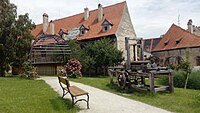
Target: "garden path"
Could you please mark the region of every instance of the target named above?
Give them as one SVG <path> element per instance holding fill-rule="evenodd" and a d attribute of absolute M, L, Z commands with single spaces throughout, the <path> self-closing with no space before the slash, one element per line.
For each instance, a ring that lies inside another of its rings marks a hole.
<path fill-rule="evenodd" d="M 170 113 L 170 112 L 159 108 L 148 105 L 138 101 L 133 100 L 119 96 L 115 94 L 104 91 L 96 88 L 79 83 L 71 82 L 71 81 L 69 82 L 73 85 L 75 85 L 89 92 L 90 98 L 90 109 L 86 109 L 86 104 L 84 101 L 80 102 L 79 102 L 75 105 L 78 105 L 80 109 L 81 109 L 79 113 Z M 58 82 L 58 78 L 56 77 L 41 77 L 38 79 L 43 80 L 52 87 L 55 91 L 59 93 L 59 95 L 62 95 L 62 90 Z M 68 93 L 65 97 L 71 99 Z"/>

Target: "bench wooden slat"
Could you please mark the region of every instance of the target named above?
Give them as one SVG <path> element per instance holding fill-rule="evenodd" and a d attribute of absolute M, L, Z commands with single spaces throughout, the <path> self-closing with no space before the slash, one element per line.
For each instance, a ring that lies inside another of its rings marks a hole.
<path fill-rule="evenodd" d="M 66 78 L 58 76 L 59 81 L 60 85 L 63 90 L 63 96 L 61 97 L 64 97 L 68 92 L 71 96 L 72 100 L 72 105 L 76 104 L 78 101 L 82 101 L 82 100 L 87 102 L 87 107 L 89 110 L 89 93 L 75 86 L 70 86 L 69 80 Z M 74 98 L 75 100 L 77 96 L 82 96 L 83 95 L 87 95 L 87 100 L 85 99 L 80 99 L 75 102 L 74 103 Z"/>
<path fill-rule="evenodd" d="M 69 82 L 66 78 L 60 77 L 59 78 L 60 82 L 66 85 L 68 86 L 66 87 L 70 87 L 70 83 Z"/>
<path fill-rule="evenodd" d="M 75 96 L 79 96 L 88 94 L 89 93 L 75 86 L 70 86 L 69 89 L 72 95 Z"/>

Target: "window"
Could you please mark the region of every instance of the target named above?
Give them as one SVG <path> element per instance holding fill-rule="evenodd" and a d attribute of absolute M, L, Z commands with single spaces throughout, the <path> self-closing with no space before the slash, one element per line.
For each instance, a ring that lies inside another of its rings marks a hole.
<path fill-rule="evenodd" d="M 62 37 L 63 33 L 63 30 L 61 28 L 58 34 Z"/>
<path fill-rule="evenodd" d="M 180 38 L 176 39 L 176 44 L 179 44 L 182 39 L 183 38 Z"/>
<path fill-rule="evenodd" d="M 102 26 L 102 32 L 104 32 L 110 30 L 112 28 L 113 24 L 106 19 L 105 19 L 101 26 Z"/>
<path fill-rule="evenodd" d="M 197 66 L 200 66 L 200 56 L 197 56 L 196 58 L 196 62 Z"/>
<path fill-rule="evenodd" d="M 107 31 L 108 30 L 108 26 L 104 26 L 104 31 Z"/>
<path fill-rule="evenodd" d="M 165 46 L 168 44 L 169 40 L 166 40 L 164 43 Z"/>
<path fill-rule="evenodd" d="M 84 30 L 81 30 L 81 33 L 82 35 L 85 34 Z"/>
<path fill-rule="evenodd" d="M 83 25 L 81 25 L 79 29 L 80 31 L 80 35 L 82 35 L 86 34 L 89 30 L 89 28 L 87 28 Z"/>
<path fill-rule="evenodd" d="M 80 35 L 82 35 L 86 34 L 88 30 L 86 29 L 81 29 L 80 31 Z"/>

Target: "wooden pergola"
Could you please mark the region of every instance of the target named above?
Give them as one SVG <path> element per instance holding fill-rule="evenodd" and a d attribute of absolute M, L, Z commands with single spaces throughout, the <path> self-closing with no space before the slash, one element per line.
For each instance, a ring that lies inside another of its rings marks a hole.
<path fill-rule="evenodd" d="M 68 46 L 68 42 L 61 37 L 57 35 L 48 35 L 44 34 L 35 39 L 31 46 L 29 59 L 30 59 L 33 65 L 34 66 L 35 66 L 37 70 L 36 70 L 38 74 L 43 75 L 57 75 L 62 67 L 66 60 L 66 57 L 70 55 L 71 53 L 71 49 L 69 45 Z"/>
<path fill-rule="evenodd" d="M 57 63 L 63 63 L 64 59 L 66 56 L 71 54 L 71 50 L 67 42 L 62 37 L 55 35 L 43 35 L 39 37 L 33 42 L 33 43 L 30 50 L 30 58 L 33 64 L 40 64 Z"/>

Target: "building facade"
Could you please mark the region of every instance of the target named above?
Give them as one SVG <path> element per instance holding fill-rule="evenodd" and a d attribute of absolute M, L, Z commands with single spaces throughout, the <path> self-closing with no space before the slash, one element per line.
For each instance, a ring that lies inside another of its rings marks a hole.
<path fill-rule="evenodd" d="M 136 39 L 136 36 L 130 16 L 126 2 L 123 2 L 104 7 L 100 4 L 99 3 L 97 9 L 90 11 L 89 12 L 89 8 L 84 8 L 84 9 L 83 13 L 78 14 L 63 18 L 49 21 L 49 17 L 45 12 L 43 15 L 43 23 L 41 24 L 36 25 L 36 27 L 32 32 L 36 39 L 42 35 L 50 34 L 53 35 L 58 35 L 62 37 L 63 39 L 67 40 L 74 39 L 79 41 L 84 44 L 85 43 L 93 42 L 93 41 L 101 39 L 107 39 L 112 41 L 113 43 L 118 49 L 119 50 L 123 51 L 123 57 L 126 59 L 125 41 L 125 37 L 129 37 L 131 39 Z M 131 59 L 132 61 L 134 57 L 133 54 L 133 48 L 129 48 L 131 49 Z M 132 41 L 131 43 L 135 43 L 136 45 L 136 41 Z"/>
<path fill-rule="evenodd" d="M 189 30 L 185 30 L 174 24 L 169 28 L 169 29 L 162 39 L 160 41 L 156 47 L 152 50 L 152 54 L 158 57 L 161 65 L 168 65 L 176 63 L 178 63 L 182 60 L 186 60 L 187 56 L 189 56 L 189 60 L 192 66 L 200 66 L 200 37 L 195 34 Z"/>

